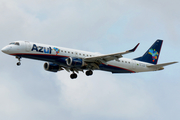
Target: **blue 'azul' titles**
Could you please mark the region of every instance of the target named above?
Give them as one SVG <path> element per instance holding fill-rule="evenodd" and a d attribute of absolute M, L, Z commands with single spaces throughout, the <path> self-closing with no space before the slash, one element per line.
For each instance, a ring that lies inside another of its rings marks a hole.
<path fill-rule="evenodd" d="M 47 47 L 38 46 L 35 44 L 33 44 L 33 46 L 31 50 L 32 51 L 34 51 L 35 49 L 36 52 L 47 53 L 51 54 L 51 49 L 52 51 L 51 47 L 47 48 Z"/>

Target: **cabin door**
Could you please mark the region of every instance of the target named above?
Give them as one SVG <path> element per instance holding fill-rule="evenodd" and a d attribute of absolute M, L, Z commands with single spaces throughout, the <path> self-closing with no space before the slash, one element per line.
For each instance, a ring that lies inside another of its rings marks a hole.
<path fill-rule="evenodd" d="M 25 41 L 26 51 L 26 52 L 30 52 L 31 50 L 31 44 L 27 41 Z"/>

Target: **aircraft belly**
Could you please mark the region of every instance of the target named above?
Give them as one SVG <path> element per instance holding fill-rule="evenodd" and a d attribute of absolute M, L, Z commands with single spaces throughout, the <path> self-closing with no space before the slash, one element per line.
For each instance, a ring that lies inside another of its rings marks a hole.
<path fill-rule="evenodd" d="M 54 62 L 63 64 L 67 64 L 66 63 L 65 59 L 68 57 L 64 56 L 59 56 L 53 55 L 39 54 L 31 54 L 22 53 L 18 54 L 12 54 L 15 56 L 21 56 L 21 57 L 33 59 L 38 60 L 46 61 L 50 62 Z"/>
<path fill-rule="evenodd" d="M 34 59 L 38 60 L 47 61 L 53 62 L 56 58 L 57 57 L 43 55 L 21 55 L 22 57 L 27 58 Z"/>
<path fill-rule="evenodd" d="M 50 62 L 53 62 L 62 66 L 66 67 L 70 67 L 68 66 L 67 66 L 65 58 L 66 59 L 69 57 L 67 56 L 54 55 L 44 54 L 32 54 L 22 53 L 20 54 L 14 54 L 16 57 L 17 55 L 25 58 L 27 58 L 39 60 Z M 131 68 L 130 70 L 131 66 L 120 66 L 119 64 L 115 63 L 110 63 L 107 65 L 103 64 L 99 65 L 100 70 L 108 71 L 114 73 L 135 73 L 135 70 L 134 72 Z"/>
<path fill-rule="evenodd" d="M 136 73 L 134 71 L 124 68 L 118 66 L 110 65 L 101 64 L 99 67 L 100 67 L 100 70 L 108 71 L 114 73 Z"/>

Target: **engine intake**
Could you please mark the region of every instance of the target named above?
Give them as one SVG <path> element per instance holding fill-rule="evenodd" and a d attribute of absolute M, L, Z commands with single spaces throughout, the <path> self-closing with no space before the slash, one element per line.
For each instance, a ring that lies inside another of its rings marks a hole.
<path fill-rule="evenodd" d="M 62 70 L 63 70 L 59 65 L 48 62 L 47 61 L 44 65 L 44 68 L 46 71 L 55 72 Z"/>
<path fill-rule="evenodd" d="M 66 59 L 66 63 L 68 66 L 75 67 L 80 67 L 84 66 L 84 62 L 83 59 L 80 58 L 70 57 Z"/>

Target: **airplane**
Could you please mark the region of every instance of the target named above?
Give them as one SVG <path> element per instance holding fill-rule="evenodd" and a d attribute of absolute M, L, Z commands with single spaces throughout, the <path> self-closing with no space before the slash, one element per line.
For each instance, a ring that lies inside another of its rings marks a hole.
<path fill-rule="evenodd" d="M 87 76 L 91 76 L 92 75 L 94 70 L 99 70 L 106 71 L 114 73 L 135 73 L 152 71 L 156 71 L 163 70 L 165 66 L 173 64 L 178 62 L 172 62 L 160 64 L 157 64 L 159 57 L 163 41 L 158 39 L 155 42 L 145 53 L 145 54 L 140 57 L 135 58 L 133 59 L 123 58 L 123 55 L 133 52 L 136 50 L 140 43 L 139 43 L 132 49 L 122 52 L 112 54 L 108 54 L 104 55 L 104 54 L 90 52 L 79 50 L 71 49 L 67 48 L 48 45 L 26 41 L 18 41 L 12 42 L 8 45 L 4 47 L 1 51 L 9 55 L 15 56 L 18 60 L 19 61 L 17 64 L 19 67 L 21 64 L 21 58 L 26 58 L 38 60 L 45 61 L 44 65 L 44 69 L 47 71 L 54 72 L 65 70 L 72 73 L 70 76 L 71 79 L 76 79 L 77 77 L 77 73 L 87 71 L 85 72 Z"/>

